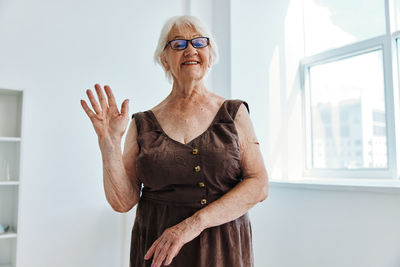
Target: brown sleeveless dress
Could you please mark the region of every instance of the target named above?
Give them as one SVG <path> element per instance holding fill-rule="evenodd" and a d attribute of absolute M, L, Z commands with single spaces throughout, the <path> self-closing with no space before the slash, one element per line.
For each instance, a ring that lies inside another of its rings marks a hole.
<path fill-rule="evenodd" d="M 137 174 L 142 184 L 141 195 L 136 211 L 136 216 L 132 230 L 130 260 L 130 267 L 150 267 L 153 258 L 144 261 L 144 255 L 156 239 L 162 234 L 165 229 L 175 225 L 194 214 L 195 212 L 216 200 L 235 186 L 242 180 L 238 142 L 238 136 L 234 123 L 234 119 L 239 107 L 243 102 L 249 112 L 248 104 L 244 101 L 236 99 L 224 101 L 209 127 L 206 131 L 188 143 L 184 144 L 170 138 L 163 130 L 151 110 L 132 114 L 137 126 L 138 134 L 137 140 L 140 150 L 136 162 Z M 184 245 L 169 266 L 174 267 L 253 267 L 252 231 L 248 213 L 240 217 L 232 221 L 218 226 L 205 229 L 199 236 Z"/>

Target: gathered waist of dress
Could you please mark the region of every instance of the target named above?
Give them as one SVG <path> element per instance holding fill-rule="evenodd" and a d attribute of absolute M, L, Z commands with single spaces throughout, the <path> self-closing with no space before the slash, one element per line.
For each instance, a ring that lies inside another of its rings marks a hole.
<path fill-rule="evenodd" d="M 146 191 L 142 191 L 140 199 L 150 201 L 159 204 L 178 206 L 198 208 L 202 208 L 216 200 L 220 198 L 223 195 L 209 195 L 205 197 L 186 197 L 174 195 L 175 196 L 170 196 L 169 194 L 165 194 L 165 192 Z"/>

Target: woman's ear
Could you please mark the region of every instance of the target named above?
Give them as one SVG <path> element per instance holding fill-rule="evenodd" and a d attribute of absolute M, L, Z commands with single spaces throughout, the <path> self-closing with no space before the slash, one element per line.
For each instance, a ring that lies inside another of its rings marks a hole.
<path fill-rule="evenodd" d="M 212 58 L 210 53 L 209 57 L 208 66 L 206 67 L 210 68 L 212 64 Z"/>
<path fill-rule="evenodd" d="M 165 70 L 167 71 L 169 70 L 169 66 L 167 61 L 165 55 L 162 55 L 160 58 L 162 64 Z"/>

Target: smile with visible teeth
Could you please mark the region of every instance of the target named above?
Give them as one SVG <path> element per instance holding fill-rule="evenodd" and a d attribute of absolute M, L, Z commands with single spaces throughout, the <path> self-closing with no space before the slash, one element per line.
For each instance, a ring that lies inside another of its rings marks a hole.
<path fill-rule="evenodd" d="M 199 64 L 199 62 L 195 61 L 190 61 L 188 62 L 184 62 L 183 65 L 192 65 Z"/>

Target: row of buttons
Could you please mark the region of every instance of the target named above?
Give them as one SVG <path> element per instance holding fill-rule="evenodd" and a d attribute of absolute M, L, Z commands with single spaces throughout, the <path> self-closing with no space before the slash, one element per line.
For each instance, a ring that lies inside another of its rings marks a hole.
<path fill-rule="evenodd" d="M 198 165 L 194 167 L 194 171 L 196 172 L 200 172 L 201 168 L 199 165 Z M 197 148 L 195 148 L 192 150 L 192 154 L 194 155 L 198 155 L 198 151 L 199 152 Z M 207 201 L 204 197 L 203 200 L 202 198 L 200 202 L 203 206 L 204 205 L 208 202 Z M 205 183 L 203 182 L 199 182 L 198 185 L 203 188 L 205 187 Z"/>

